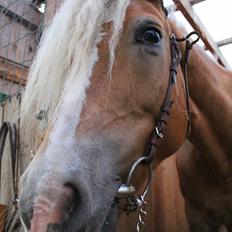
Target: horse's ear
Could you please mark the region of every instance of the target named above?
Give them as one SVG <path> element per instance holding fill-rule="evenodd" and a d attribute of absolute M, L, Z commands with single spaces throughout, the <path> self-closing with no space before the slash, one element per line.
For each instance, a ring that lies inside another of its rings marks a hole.
<path fill-rule="evenodd" d="M 166 16 L 168 16 L 168 10 L 164 7 L 163 0 L 147 0 L 150 2 L 154 4 L 159 6 Z"/>

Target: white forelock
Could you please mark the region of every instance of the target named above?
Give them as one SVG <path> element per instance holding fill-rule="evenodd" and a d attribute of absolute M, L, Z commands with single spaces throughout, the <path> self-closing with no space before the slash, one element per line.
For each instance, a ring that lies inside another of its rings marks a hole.
<path fill-rule="evenodd" d="M 35 115 L 42 110 L 47 111 L 47 117 L 49 121 L 53 115 L 58 104 L 64 106 L 74 101 L 76 106 L 75 111 L 79 113 L 74 115 L 78 118 L 85 98 L 85 89 L 89 86 L 93 68 L 97 60 L 97 45 L 101 40 L 103 33 L 102 25 L 107 22 L 113 21 L 113 30 L 109 46 L 110 61 L 109 62 L 109 75 L 114 62 L 114 55 L 120 33 L 122 29 L 126 10 L 131 0 L 66 0 L 59 10 L 50 26 L 44 34 L 42 39 L 32 66 L 29 73 L 28 81 L 22 101 L 20 114 L 22 122 L 24 122 L 28 125 L 33 125 L 35 122 Z M 59 110 L 63 111 L 60 105 Z"/>

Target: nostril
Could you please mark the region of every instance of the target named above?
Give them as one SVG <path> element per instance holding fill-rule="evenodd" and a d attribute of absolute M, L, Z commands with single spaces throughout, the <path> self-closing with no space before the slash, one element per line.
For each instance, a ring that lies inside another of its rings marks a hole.
<path fill-rule="evenodd" d="M 65 196 L 64 196 L 66 199 L 66 204 L 64 211 L 66 212 L 64 216 L 65 220 L 66 220 L 71 217 L 72 214 L 77 207 L 81 200 L 80 195 L 77 189 L 71 184 L 66 184 L 64 187 L 64 188 L 66 191 Z"/>
<path fill-rule="evenodd" d="M 50 225 L 56 224 L 60 225 L 66 221 L 68 221 L 74 211 L 79 203 L 79 194 L 77 190 L 70 184 L 66 184 L 61 187 L 57 188 L 49 188 L 49 187 L 45 189 L 43 188 L 38 192 L 38 196 L 35 200 L 33 207 L 33 214 L 31 222 L 31 232 L 36 231 L 46 231 L 47 226 Z"/>

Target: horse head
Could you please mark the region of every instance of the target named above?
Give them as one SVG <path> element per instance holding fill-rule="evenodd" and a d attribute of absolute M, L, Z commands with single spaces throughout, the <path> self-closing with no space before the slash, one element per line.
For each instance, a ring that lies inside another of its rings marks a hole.
<path fill-rule="evenodd" d="M 30 74 L 29 80 L 22 103 L 22 122 L 30 126 L 35 114 L 42 109 L 46 108 L 48 124 L 44 138 L 38 149 L 34 158 L 21 178 L 20 204 L 20 214 L 26 229 L 32 231 L 65 231 L 107 231 L 106 218 L 111 218 L 110 222 L 114 224 L 112 208 L 120 184 L 124 182 L 132 163 L 143 154 L 153 131 L 166 95 L 170 79 L 171 55 L 170 38 L 172 34 L 161 1 L 97 0 L 80 1 L 67 0 L 61 8 L 43 38 Z M 164 132 L 164 138 L 160 143 L 153 164 L 154 168 L 161 161 L 176 151 L 180 146 L 185 138 L 187 125 L 185 105 L 183 77 L 179 65 L 176 70 L 178 79 L 171 97 L 174 102 L 170 112 L 171 116 Z M 146 167 L 142 165 L 133 178 L 133 184 L 138 188 L 146 179 Z"/>

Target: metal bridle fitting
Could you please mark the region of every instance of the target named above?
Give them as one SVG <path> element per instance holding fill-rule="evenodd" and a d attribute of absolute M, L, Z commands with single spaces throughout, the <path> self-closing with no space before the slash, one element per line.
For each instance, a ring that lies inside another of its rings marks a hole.
<path fill-rule="evenodd" d="M 123 184 L 119 187 L 118 192 L 116 198 L 117 198 L 116 202 L 121 199 L 126 199 L 127 201 L 127 205 L 126 209 L 122 209 L 125 211 L 128 213 L 129 213 L 133 212 L 137 210 L 140 204 L 139 200 L 140 201 L 144 201 L 145 196 L 146 196 L 149 189 L 150 184 L 152 175 L 152 168 L 150 164 L 148 167 L 148 176 L 146 185 L 144 190 L 142 194 L 138 195 L 136 195 L 136 189 L 132 184 L 132 179 L 137 168 L 140 164 L 144 164 L 144 163 L 147 158 L 146 156 L 143 156 L 134 162 L 129 172 L 126 184 Z"/>

